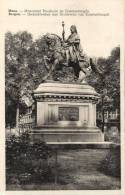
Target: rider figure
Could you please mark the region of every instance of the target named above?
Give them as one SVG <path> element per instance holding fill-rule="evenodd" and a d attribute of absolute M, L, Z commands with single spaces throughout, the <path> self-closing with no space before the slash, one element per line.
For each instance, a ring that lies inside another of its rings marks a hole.
<path fill-rule="evenodd" d="M 85 56 L 83 56 L 83 51 L 81 47 L 80 40 L 80 38 L 77 32 L 76 26 L 74 25 L 73 24 L 70 28 L 71 33 L 68 38 L 65 42 L 65 46 L 64 44 L 66 51 L 65 49 L 66 55 L 66 60 L 68 65 L 69 61 L 73 62 L 77 63 L 75 62 L 80 61 L 81 58 Z"/>

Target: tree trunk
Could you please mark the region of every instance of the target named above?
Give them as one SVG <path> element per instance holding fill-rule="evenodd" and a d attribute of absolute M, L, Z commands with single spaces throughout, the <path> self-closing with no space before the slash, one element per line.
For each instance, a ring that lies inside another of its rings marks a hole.
<path fill-rule="evenodd" d="M 19 104 L 17 104 L 16 115 L 16 129 L 19 133 L 20 135 L 19 128 Z"/>
<path fill-rule="evenodd" d="M 58 152 L 56 147 L 55 152 L 55 183 L 57 186 L 58 180 Z"/>
<path fill-rule="evenodd" d="M 102 132 L 104 132 L 104 125 L 105 121 L 104 114 L 104 97 L 102 97 Z"/>

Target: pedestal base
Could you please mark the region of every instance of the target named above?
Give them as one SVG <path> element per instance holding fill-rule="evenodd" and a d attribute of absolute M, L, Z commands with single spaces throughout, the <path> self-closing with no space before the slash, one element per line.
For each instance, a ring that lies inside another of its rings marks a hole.
<path fill-rule="evenodd" d="M 44 141 L 48 143 L 51 142 L 65 143 L 90 142 L 104 142 L 104 136 L 100 129 L 96 128 L 96 104 L 98 100 L 99 96 L 93 88 L 87 84 L 70 84 L 58 83 L 44 83 L 40 84 L 38 88 L 34 92 L 34 97 L 36 101 L 36 128 L 30 133 L 32 141 L 35 142 L 40 141 Z"/>
<path fill-rule="evenodd" d="M 37 142 L 39 140 L 46 142 L 73 142 L 71 143 L 80 142 L 104 142 L 104 136 L 102 132 L 98 129 L 90 129 L 86 130 L 80 129 L 55 129 L 57 130 L 51 129 L 36 129 L 30 133 L 31 137 L 33 142 Z"/>

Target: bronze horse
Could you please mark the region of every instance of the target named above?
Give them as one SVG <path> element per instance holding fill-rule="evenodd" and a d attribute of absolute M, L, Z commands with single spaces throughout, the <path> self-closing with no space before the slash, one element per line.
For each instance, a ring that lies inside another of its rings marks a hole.
<path fill-rule="evenodd" d="M 44 81 L 50 77 L 51 77 L 52 73 L 56 70 L 61 70 L 63 66 L 67 66 L 66 63 L 66 56 L 65 51 L 66 49 L 64 41 L 57 35 L 55 34 L 49 34 L 49 33 L 44 36 L 44 39 L 48 48 L 48 50 L 45 56 L 44 57 L 44 63 L 46 68 L 48 72 L 46 76 L 43 78 L 43 82 Z M 74 75 L 77 81 L 79 79 L 79 75 L 80 71 L 82 71 L 84 76 L 83 76 L 84 78 L 87 74 L 91 74 L 90 73 L 93 68 L 96 69 L 96 68 L 92 62 L 92 61 L 91 57 L 89 60 L 85 55 L 79 60 L 77 57 L 77 55 L 75 55 L 75 60 L 73 61 L 70 60 L 68 64 L 68 66 L 73 68 L 74 72 Z"/>

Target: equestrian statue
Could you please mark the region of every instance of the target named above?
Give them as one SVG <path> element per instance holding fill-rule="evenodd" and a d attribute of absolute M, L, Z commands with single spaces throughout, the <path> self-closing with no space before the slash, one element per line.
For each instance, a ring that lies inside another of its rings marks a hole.
<path fill-rule="evenodd" d="M 83 51 L 82 46 L 81 48 L 80 38 L 78 34 L 77 29 L 75 25 L 72 25 L 70 28 L 71 33 L 67 39 L 65 39 L 65 33 L 64 26 L 64 22 L 62 22 L 63 31 L 62 32 L 62 38 L 59 36 L 55 34 L 46 33 L 48 34 L 44 35 L 44 39 L 48 48 L 47 52 L 46 53 L 43 58 L 45 66 L 47 70 L 47 74 L 46 75 L 43 79 L 43 82 L 48 79 L 52 80 L 53 79 L 52 76 L 54 71 L 60 70 L 64 67 L 71 67 L 73 68 L 74 76 L 74 80 L 77 82 L 82 82 L 82 83 L 86 82 L 85 80 L 86 76 L 90 74 L 92 70 L 96 72 L 101 75 L 102 75 L 101 71 L 99 70 L 98 69 L 96 65 L 94 64 L 92 59 L 87 57 L 85 53 Z"/>

